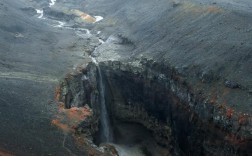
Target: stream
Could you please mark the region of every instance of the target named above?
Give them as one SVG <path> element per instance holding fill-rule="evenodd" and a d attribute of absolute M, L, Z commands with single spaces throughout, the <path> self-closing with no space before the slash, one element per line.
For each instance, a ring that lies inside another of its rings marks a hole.
<path fill-rule="evenodd" d="M 117 136 L 117 141 L 114 141 L 114 136 L 106 104 L 105 95 L 105 91 L 106 91 L 101 70 L 99 66 L 99 63 L 95 57 L 91 56 L 90 55 L 91 61 L 95 64 L 97 68 L 98 80 L 98 85 L 99 95 L 100 107 L 101 111 L 100 114 L 101 118 L 100 123 L 101 132 L 100 137 L 100 143 L 110 144 L 111 145 L 115 147 L 119 155 L 120 156 L 143 156 L 146 154 L 143 154 L 142 150 L 139 143 L 134 141 L 136 137 L 141 135 L 141 139 L 145 137 L 141 134 L 146 134 L 135 130 L 130 131 L 131 135 L 126 136 L 126 134 L 122 134 L 124 133 L 128 133 L 128 130 L 124 128 L 121 131 L 120 125 L 116 128 L 118 132 Z M 82 38 L 92 35 L 88 29 L 84 28 L 73 28 L 69 26 L 66 26 L 66 23 L 64 22 L 53 19 L 48 19 L 44 16 L 44 12 L 43 9 L 36 9 L 38 15 L 37 18 L 50 22 L 48 24 L 52 22 L 55 23 L 59 23 L 55 25 L 50 24 L 52 27 L 64 29 L 70 29 L 74 31 L 76 35 L 77 35 Z M 96 22 L 103 20 L 103 16 L 94 16 L 96 19 L 95 23 Z M 50 4 L 49 2 L 49 7 L 53 7 L 56 3 L 56 0 L 51 0 Z M 118 140 L 118 134 L 121 135 L 121 134 L 125 135 L 125 136 L 120 138 L 123 138 Z M 106 42 L 99 38 L 99 41 L 102 45 Z M 95 52 L 98 47 L 96 47 L 93 53 Z M 137 127 L 138 129 L 138 126 L 133 126 L 134 127 L 133 129 Z M 98 31 L 97 34 L 101 33 L 102 32 Z M 127 140 L 126 142 L 124 141 Z"/>

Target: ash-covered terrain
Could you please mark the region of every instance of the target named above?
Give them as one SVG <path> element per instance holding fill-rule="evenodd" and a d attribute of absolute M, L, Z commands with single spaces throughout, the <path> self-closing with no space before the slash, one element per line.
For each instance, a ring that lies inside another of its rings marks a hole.
<path fill-rule="evenodd" d="M 0 148 L 0 155 L 49 155 L 101 155 L 158 156 L 179 155 L 250 155 L 252 147 L 252 43 L 252 3 L 248 0 L 126 0 L 0 0 Z"/>

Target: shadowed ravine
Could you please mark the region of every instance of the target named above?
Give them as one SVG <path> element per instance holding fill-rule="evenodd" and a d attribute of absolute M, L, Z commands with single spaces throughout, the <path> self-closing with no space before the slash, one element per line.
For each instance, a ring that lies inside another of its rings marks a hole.
<path fill-rule="evenodd" d="M 0 155 L 7 156 L 112 156 L 248 156 L 252 154 L 252 57 L 251 53 L 252 45 L 252 1 L 242 0 L 126 0 L 0 0 L 0 132 Z"/>

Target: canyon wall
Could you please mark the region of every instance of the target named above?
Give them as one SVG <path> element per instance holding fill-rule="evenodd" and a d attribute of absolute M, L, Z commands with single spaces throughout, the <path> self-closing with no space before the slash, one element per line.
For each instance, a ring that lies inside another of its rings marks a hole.
<path fill-rule="evenodd" d="M 202 93 L 195 90 L 196 88 L 189 86 L 187 81 L 174 69 L 164 64 L 158 63 L 152 60 L 142 59 L 129 63 L 125 63 L 117 61 L 114 62 L 110 61 L 101 63 L 101 65 L 107 80 L 109 110 L 115 120 L 140 123 L 152 132 L 157 142 L 162 146 L 172 151 L 174 155 L 249 155 L 252 144 L 250 131 L 251 127 L 251 122 L 246 116 L 242 117 L 235 112 L 230 112 L 231 110 L 225 106 L 217 104 Z"/>

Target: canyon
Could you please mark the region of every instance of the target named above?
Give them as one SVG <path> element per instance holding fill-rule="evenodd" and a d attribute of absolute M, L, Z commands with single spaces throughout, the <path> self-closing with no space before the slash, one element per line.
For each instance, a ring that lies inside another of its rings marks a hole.
<path fill-rule="evenodd" d="M 251 116 L 252 96 L 252 59 L 251 55 L 252 43 L 252 3 L 247 0 L 238 1 L 232 0 L 207 0 L 98 0 L 94 1 L 82 0 L 69 1 L 63 0 L 44 1 L 40 0 L 8 0 L 0 0 L 2 22 L 0 24 L 1 41 L 0 74 L 1 93 L 0 100 L 0 116 L 1 120 L 0 137 L 0 154 L 13 155 L 69 155 L 144 156 L 229 155 L 250 155 L 252 147 L 252 120 Z"/>

